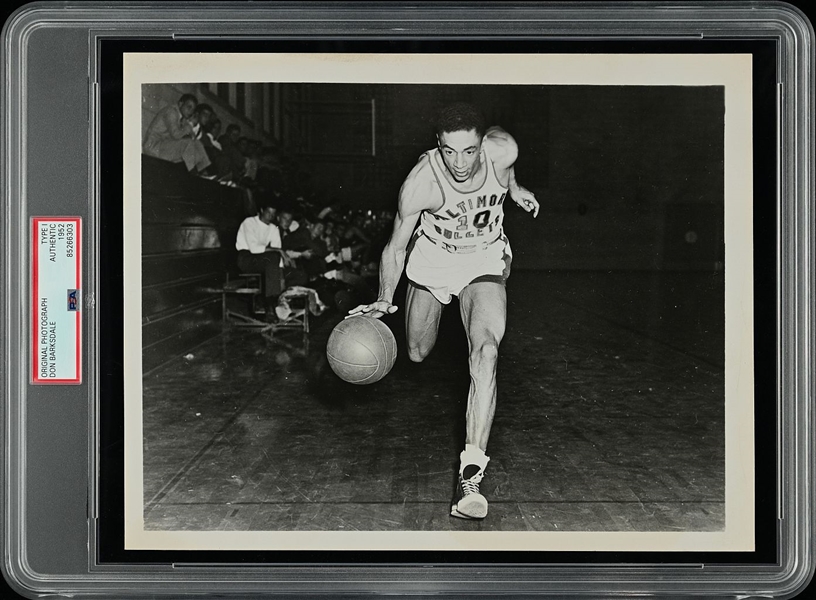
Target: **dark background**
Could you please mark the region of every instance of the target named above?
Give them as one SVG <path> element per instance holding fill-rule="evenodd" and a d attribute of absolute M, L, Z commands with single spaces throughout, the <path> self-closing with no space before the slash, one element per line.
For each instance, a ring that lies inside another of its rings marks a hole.
<path fill-rule="evenodd" d="M 514 136 L 520 149 L 515 171 L 519 183 L 537 194 L 542 211 L 534 226 L 518 211 L 508 210 L 507 230 L 516 250 L 514 269 L 712 269 L 723 260 L 723 168 L 724 96 L 723 87 L 637 86 L 433 85 L 286 84 L 282 86 L 285 146 L 311 174 L 314 186 L 332 201 L 340 201 L 349 208 L 394 210 L 401 183 L 421 153 L 435 145 L 432 119 L 438 108 L 455 101 L 470 101 L 484 112 L 488 124 L 500 125 Z M 376 103 L 376 156 L 371 155 L 370 103 Z"/>

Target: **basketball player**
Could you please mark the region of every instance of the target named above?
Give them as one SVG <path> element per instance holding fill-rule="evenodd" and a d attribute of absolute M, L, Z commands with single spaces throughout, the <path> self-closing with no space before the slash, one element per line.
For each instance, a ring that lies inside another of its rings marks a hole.
<path fill-rule="evenodd" d="M 460 313 L 469 341 L 469 367 L 471 380 L 466 415 L 466 446 L 461 453 L 457 491 L 451 509 L 451 516 L 474 519 L 485 518 L 488 509 L 487 500 L 478 492 L 489 458 L 485 453 L 496 406 L 496 369 L 499 345 L 505 332 L 506 312 L 505 282 L 509 275 L 512 253 L 502 228 L 504 203 L 509 199 L 537 217 L 539 206 L 534 194 L 516 183 L 514 169 L 518 148 L 513 137 L 497 126 L 485 130 L 484 120 L 475 108 L 466 104 L 456 104 L 443 109 L 437 123 L 437 147 L 423 154 L 402 185 L 393 231 L 381 257 L 379 297 L 375 303 L 357 306 L 348 315 L 365 314 L 377 318 L 398 309 L 391 301 L 404 267 L 409 283 L 405 306 L 408 353 L 412 361 L 421 362 L 435 345 L 442 310 L 456 295 L 460 300 Z"/>

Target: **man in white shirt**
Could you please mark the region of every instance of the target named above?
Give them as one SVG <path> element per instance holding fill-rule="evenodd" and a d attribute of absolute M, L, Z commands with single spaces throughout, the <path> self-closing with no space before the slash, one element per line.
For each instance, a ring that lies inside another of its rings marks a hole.
<path fill-rule="evenodd" d="M 278 297 L 283 292 L 283 275 L 284 255 L 281 249 L 281 238 L 278 226 L 274 223 L 277 211 L 275 207 L 267 205 L 261 205 L 258 215 L 246 218 L 242 223 L 238 231 L 236 239 L 236 248 L 238 252 L 237 263 L 239 270 L 243 273 L 262 273 L 264 278 L 263 283 L 267 315 L 274 315 L 274 307 Z"/>

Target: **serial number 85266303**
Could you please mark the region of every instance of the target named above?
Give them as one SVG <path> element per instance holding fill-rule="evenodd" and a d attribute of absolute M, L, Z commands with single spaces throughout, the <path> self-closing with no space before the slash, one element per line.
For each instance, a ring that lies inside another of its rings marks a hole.
<path fill-rule="evenodd" d="M 58 224 L 57 231 L 57 237 L 60 239 L 65 239 L 66 243 L 66 258 L 73 258 L 74 254 L 74 226 L 72 222 L 67 224 Z"/>

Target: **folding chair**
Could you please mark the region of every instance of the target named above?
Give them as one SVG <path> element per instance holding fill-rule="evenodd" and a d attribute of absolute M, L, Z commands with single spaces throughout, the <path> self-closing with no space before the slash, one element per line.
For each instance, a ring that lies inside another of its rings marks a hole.
<path fill-rule="evenodd" d="M 281 321 L 271 323 L 258 318 L 260 311 L 258 305 L 258 301 L 263 292 L 263 273 L 243 273 L 232 279 L 227 272 L 224 284 L 220 287 L 207 289 L 206 291 L 220 294 L 222 305 L 222 319 L 225 324 L 245 328 L 259 329 L 260 333 L 271 337 L 276 332 L 282 330 L 302 330 L 304 339 L 307 343 L 310 328 L 309 293 L 305 292 L 289 293 L 288 300 L 302 301 L 303 307 L 296 308 L 289 317 Z M 230 309 L 229 296 L 249 297 L 249 314 Z M 285 281 L 281 285 L 285 290 Z"/>

